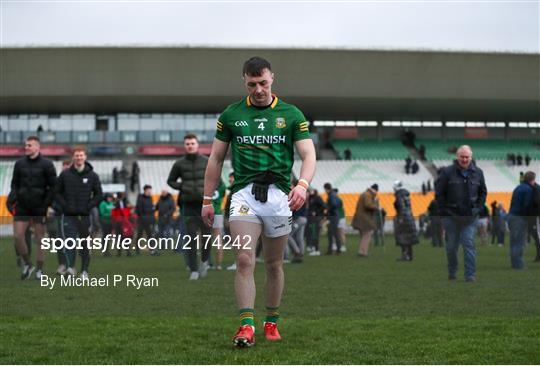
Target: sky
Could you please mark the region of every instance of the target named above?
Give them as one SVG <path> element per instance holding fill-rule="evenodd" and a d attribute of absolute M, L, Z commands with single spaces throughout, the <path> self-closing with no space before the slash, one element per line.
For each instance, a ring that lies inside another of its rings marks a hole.
<path fill-rule="evenodd" d="M 2 47 L 57 46 L 188 46 L 304 48 L 400 49 L 540 53 L 540 1 L 363 1 L 334 2 L 233 1 L 94 1 L 0 0 L 0 42 Z"/>

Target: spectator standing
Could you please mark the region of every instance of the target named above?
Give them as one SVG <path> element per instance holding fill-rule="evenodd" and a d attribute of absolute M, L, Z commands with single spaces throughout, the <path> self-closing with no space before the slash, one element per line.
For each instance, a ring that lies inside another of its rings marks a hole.
<path fill-rule="evenodd" d="M 352 222 L 352 227 L 360 231 L 360 241 L 358 251 L 358 257 L 367 257 L 369 248 L 369 244 L 374 231 L 376 229 L 375 216 L 378 208 L 378 202 L 376 198 L 379 188 L 377 184 L 374 184 L 359 196 L 355 213 Z"/>
<path fill-rule="evenodd" d="M 433 247 L 443 247 L 443 230 L 438 205 L 435 199 L 430 202 L 428 207 L 428 211 L 429 221 L 431 232 L 431 239 Z"/>
<path fill-rule="evenodd" d="M 7 204 L 9 212 L 14 215 L 13 227 L 17 253 L 22 257 L 21 276 L 22 280 L 29 278 L 35 269 L 31 262 L 26 239 L 28 228 L 33 226 L 35 240 L 37 245 L 36 256 L 37 266 L 36 279 L 40 279 L 43 271 L 45 256 L 40 244 L 45 232 L 47 210 L 52 202 L 56 181 L 56 171 L 52 161 L 42 156 L 40 152 L 40 139 L 36 136 L 29 136 L 25 142 L 25 156 L 15 162 L 11 184 L 11 190 Z"/>
<path fill-rule="evenodd" d="M 154 233 L 155 218 L 154 214 L 155 210 L 155 207 L 152 200 L 152 186 L 146 184 L 143 188 L 143 193 L 139 194 L 138 198 L 136 203 L 135 212 L 137 216 L 137 240 L 139 240 L 144 234 L 147 239 L 153 237 Z M 137 256 L 139 253 L 139 246 L 135 246 Z M 154 249 L 149 253 L 153 255 L 158 252 Z"/>
<path fill-rule="evenodd" d="M 178 200 L 184 227 L 187 235 L 191 238 L 188 253 L 188 260 L 191 273 L 190 280 L 197 280 L 201 277 L 206 277 L 209 266 L 208 261 L 210 257 L 211 246 L 201 246 L 202 253 L 201 258 L 202 262 L 200 268 L 198 263 L 196 239 L 199 230 L 204 235 L 210 235 L 210 228 L 205 225 L 202 220 L 201 215 L 203 196 L 205 173 L 208 162 L 208 158 L 198 152 L 199 146 L 197 136 L 193 134 L 188 134 L 184 136 L 184 147 L 186 151 L 186 155 L 176 161 L 171 170 L 167 182 L 170 187 L 179 191 Z M 212 197 L 204 197 L 211 203 Z"/>
<path fill-rule="evenodd" d="M 156 201 L 155 209 L 158 214 L 157 230 L 159 237 L 163 237 L 168 238 L 172 237 L 173 231 L 173 216 L 176 210 L 176 205 L 173 199 L 171 194 L 165 189 L 163 189 L 157 202 Z"/>
<path fill-rule="evenodd" d="M 99 177 L 94 171 L 92 166 L 87 160 L 86 150 L 77 147 L 73 152 L 73 163 L 70 168 L 63 171 L 60 175 L 56 186 L 55 199 L 61 207 L 63 212 L 62 221 L 62 227 L 64 239 L 69 238 L 84 238 L 89 236 L 90 224 L 90 211 L 99 204 L 102 198 L 102 189 Z M 80 278 L 88 278 L 88 272 L 90 261 L 90 252 L 88 246 L 83 246 L 79 251 L 81 258 L 81 267 Z M 71 275 L 76 275 L 75 264 L 75 248 L 67 252 L 69 257 L 67 261 L 69 267 L 66 272 Z"/>
<path fill-rule="evenodd" d="M 482 170 L 478 168 L 472 158 L 473 154 L 471 148 L 466 145 L 461 145 L 456 152 L 456 159 L 453 164 L 443 169 L 437 179 L 435 186 L 435 195 L 446 234 L 446 249 L 448 264 L 448 280 L 456 280 L 458 265 L 457 253 L 460 245 L 463 245 L 465 268 L 465 282 L 476 282 L 476 253 L 474 239 L 479 212 L 485 204 L 487 190 Z"/>
<path fill-rule="evenodd" d="M 419 243 L 418 232 L 414 218 L 412 214 L 409 191 L 404 188 L 401 181 L 396 181 L 393 186 L 395 198 L 394 205 L 397 214 L 394 220 L 394 226 L 396 245 L 401 247 L 402 251 L 402 256 L 397 260 L 404 261 L 413 261 L 413 245 L 418 244 Z"/>
<path fill-rule="evenodd" d="M 524 174 L 523 182 L 518 185 L 513 191 L 511 201 L 508 217 L 508 221 L 510 232 L 510 251 L 511 267 L 514 269 L 524 269 L 523 253 L 526 241 L 528 230 L 528 216 L 532 214 L 535 180 L 536 176 L 534 172 L 528 171 Z"/>
<path fill-rule="evenodd" d="M 110 194 L 105 194 L 105 199 L 99 203 L 99 214 L 102 233 L 102 240 L 104 240 L 106 236 L 112 234 L 112 223 L 111 221 L 112 211 L 114 208 L 113 196 Z M 109 256 L 110 254 L 106 247 L 103 253 L 104 256 Z"/>
<path fill-rule="evenodd" d="M 496 229 L 495 227 L 498 213 L 497 206 L 497 201 L 495 200 L 490 203 L 491 211 L 490 220 L 491 226 L 490 224 L 491 230 L 491 245 L 495 244 L 497 239 L 497 234 Z"/>
<path fill-rule="evenodd" d="M 309 256 L 320 256 L 319 241 L 322 222 L 324 218 L 325 206 L 324 202 L 318 193 L 316 189 L 310 187 L 309 191 L 308 208 L 308 215 L 307 219 L 308 221 L 307 234 L 308 248 L 311 248 Z"/>
<path fill-rule="evenodd" d="M 350 148 L 347 147 L 344 151 L 344 156 L 345 160 L 351 160 L 352 158 L 352 153 L 350 149 Z"/>
<path fill-rule="evenodd" d="M 507 233 L 507 223 L 508 215 L 504 207 L 503 203 L 499 203 L 497 206 L 497 215 L 498 213 L 497 222 L 497 243 L 499 247 L 500 247 L 504 246 L 505 236 L 506 231 Z"/>
<path fill-rule="evenodd" d="M 409 174 L 410 172 L 412 160 L 410 156 L 407 156 L 405 160 L 405 170 L 406 174 Z"/>
<path fill-rule="evenodd" d="M 411 166 L 411 173 L 414 174 L 418 173 L 419 169 L 419 165 L 417 161 L 415 160 L 414 160 Z"/>
<path fill-rule="evenodd" d="M 325 183 L 324 188 L 328 196 L 326 205 L 327 209 L 328 229 L 328 242 L 327 255 L 333 255 L 332 244 L 335 240 L 336 246 L 336 254 L 340 254 L 342 245 L 341 238 L 338 233 L 339 217 L 339 209 L 342 203 L 337 194 L 332 188 L 332 185 L 329 183 Z"/>
<path fill-rule="evenodd" d="M 525 165 L 528 167 L 529 166 L 531 161 L 531 156 L 530 158 L 529 154 L 526 154 L 524 159 L 525 161 Z"/>
<path fill-rule="evenodd" d="M 137 162 L 138 161 L 134 161 L 132 165 L 131 175 L 130 184 L 131 191 L 134 192 L 139 189 L 140 189 L 140 168 Z"/>
<path fill-rule="evenodd" d="M 426 149 L 425 145 L 421 144 L 423 145 L 420 145 L 419 150 L 420 159 L 422 160 L 426 160 Z"/>

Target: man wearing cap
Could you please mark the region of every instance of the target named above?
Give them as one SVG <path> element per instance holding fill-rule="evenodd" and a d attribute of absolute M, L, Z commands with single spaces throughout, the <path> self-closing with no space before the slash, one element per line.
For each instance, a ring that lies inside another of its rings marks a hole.
<path fill-rule="evenodd" d="M 366 257 L 368 254 L 370 239 L 376 227 L 375 217 L 378 207 L 378 201 L 376 197 L 379 188 L 377 183 L 371 186 L 363 193 L 362 193 L 358 200 L 355 214 L 352 220 L 352 227 L 360 231 L 360 240 L 358 252 L 358 257 Z"/>

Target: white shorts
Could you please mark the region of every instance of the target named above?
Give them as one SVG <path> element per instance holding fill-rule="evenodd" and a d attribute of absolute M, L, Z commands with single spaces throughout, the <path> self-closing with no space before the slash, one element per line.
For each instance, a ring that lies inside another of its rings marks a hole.
<path fill-rule="evenodd" d="M 223 214 L 217 214 L 215 215 L 214 216 L 214 220 L 212 228 L 215 229 L 223 229 L 224 225 L 224 218 Z"/>
<path fill-rule="evenodd" d="M 264 204 L 256 200 L 251 192 L 253 183 L 251 183 L 232 195 L 229 221 L 243 221 L 257 223 L 263 225 L 263 234 L 268 237 L 272 238 L 290 234 L 292 227 L 292 213 L 289 207 L 288 200 L 288 196 L 273 184 L 270 185 L 268 191 L 268 200 Z"/>
<path fill-rule="evenodd" d="M 338 225 L 339 230 L 340 229 L 344 229 L 345 231 L 347 227 L 346 220 L 345 218 L 340 218 Z"/>

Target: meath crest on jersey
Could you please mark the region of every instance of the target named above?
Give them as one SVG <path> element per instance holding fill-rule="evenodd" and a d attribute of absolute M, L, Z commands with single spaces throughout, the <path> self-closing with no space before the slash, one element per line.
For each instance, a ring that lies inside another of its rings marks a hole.
<path fill-rule="evenodd" d="M 285 128 L 286 126 L 285 118 L 279 117 L 277 118 L 276 119 L 276 128 Z"/>
<path fill-rule="evenodd" d="M 244 205 L 242 205 L 239 210 L 239 213 L 243 215 L 247 215 L 249 211 L 249 207 Z"/>

